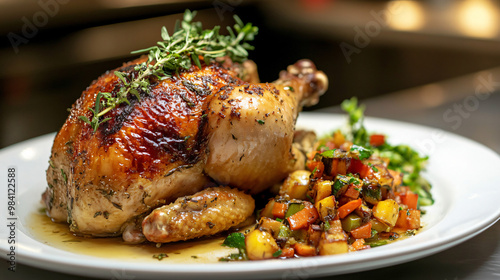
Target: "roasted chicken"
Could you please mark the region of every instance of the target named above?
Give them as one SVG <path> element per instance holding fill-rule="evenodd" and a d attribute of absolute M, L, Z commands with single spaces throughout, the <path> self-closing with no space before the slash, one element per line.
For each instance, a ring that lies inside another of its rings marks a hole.
<path fill-rule="evenodd" d="M 202 64 L 201 70 L 196 65 L 162 81 L 150 76 L 149 92 L 140 92 L 140 98 L 132 98 L 129 104 L 123 104 L 104 115 L 111 120 L 100 125 L 96 132 L 78 116 L 91 116 L 90 108 L 94 108 L 98 92 L 116 93 L 123 83 L 111 70 L 93 82 L 71 108 L 71 113 L 54 140 L 47 175 L 48 186 L 43 196 L 48 215 L 56 222 L 68 222 L 74 234 L 92 236 L 119 236 L 127 229 L 140 226 L 147 215 L 160 215 L 154 209 L 170 203 L 183 196 L 192 195 L 205 188 L 220 185 L 233 187 L 250 194 L 258 193 L 285 178 L 288 173 L 297 168 L 297 153 L 292 147 L 295 121 L 302 106 L 315 104 L 327 88 L 328 81 L 323 72 L 317 70 L 311 61 L 301 60 L 280 73 L 279 79 L 273 83 L 258 83 L 255 65 L 250 61 L 240 65 L 227 59 L 222 63 Z M 134 66 L 145 61 L 145 57 L 125 64 L 117 70 L 134 76 Z M 165 224 L 154 224 L 154 217 L 150 217 L 144 222 L 152 232 L 152 227 L 165 228 Z M 232 207 L 227 202 L 216 207 Z M 227 211 L 219 209 L 222 216 Z"/>

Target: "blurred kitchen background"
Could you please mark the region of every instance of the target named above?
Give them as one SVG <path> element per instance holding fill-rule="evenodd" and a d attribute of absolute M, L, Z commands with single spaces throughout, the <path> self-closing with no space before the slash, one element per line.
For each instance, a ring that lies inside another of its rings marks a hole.
<path fill-rule="evenodd" d="M 306 110 L 339 112 L 338 105 L 346 98 L 356 96 L 368 106 L 367 115 L 401 120 L 428 125 L 467 136 L 500 152 L 500 68 L 500 2 L 481 0 L 374 1 L 304 0 L 271 1 L 241 0 L 183 1 L 177 0 L 32 0 L 0 0 L 0 120 L 0 148 L 23 140 L 59 130 L 67 115 L 67 110 L 89 84 L 101 74 L 117 67 L 133 57 L 130 51 L 152 46 L 160 39 L 160 29 L 164 24 L 170 31 L 185 9 L 199 10 L 197 18 L 207 27 L 233 24 L 232 14 L 238 14 L 244 22 L 251 22 L 260 28 L 250 59 L 256 60 L 262 81 L 274 81 L 281 69 L 301 58 L 309 58 L 330 77 L 330 88 L 319 104 Z"/>

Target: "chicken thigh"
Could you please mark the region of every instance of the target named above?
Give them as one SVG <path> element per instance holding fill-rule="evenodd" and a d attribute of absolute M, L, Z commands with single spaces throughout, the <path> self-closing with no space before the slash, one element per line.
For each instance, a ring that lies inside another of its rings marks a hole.
<path fill-rule="evenodd" d="M 280 78 L 274 83 L 257 83 L 251 62 L 240 65 L 226 60 L 223 64 L 219 63 L 192 67 L 169 78 L 160 80 L 150 76 L 149 92 L 140 92 L 140 98 L 132 98 L 129 104 L 123 104 L 103 116 L 110 119 L 95 130 L 78 117 L 91 115 L 89 108 L 94 108 L 98 92 L 116 93 L 124 83 L 110 70 L 91 84 L 73 106 L 70 115 L 54 140 L 47 176 L 48 187 L 43 195 L 48 214 L 54 222 L 69 222 L 71 231 L 79 235 L 102 236 L 119 236 L 131 224 L 137 224 L 154 209 L 174 201 L 181 196 L 191 195 L 207 187 L 220 184 L 234 187 L 251 194 L 258 193 L 283 179 L 297 164 L 292 146 L 295 121 L 302 106 L 315 104 L 328 87 L 327 77 L 308 60 L 301 60 L 280 73 Z M 116 70 L 134 76 L 134 66 L 146 60 L 142 58 L 125 64 Z"/>

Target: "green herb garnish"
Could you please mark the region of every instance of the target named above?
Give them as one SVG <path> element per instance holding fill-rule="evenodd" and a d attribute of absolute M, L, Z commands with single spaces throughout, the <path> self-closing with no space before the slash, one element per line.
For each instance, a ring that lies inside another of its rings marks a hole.
<path fill-rule="evenodd" d="M 369 149 L 365 148 L 361 146 L 355 145 L 353 144 L 351 147 L 350 152 L 356 153 L 358 156 L 360 160 L 368 159 L 373 153 L 373 151 Z"/>
<path fill-rule="evenodd" d="M 245 236 L 243 233 L 237 232 L 236 233 L 232 233 L 228 235 L 228 236 L 224 241 L 222 245 L 228 247 L 233 248 L 237 248 L 239 252 L 238 254 L 230 254 L 228 257 L 219 259 L 219 261 L 223 261 L 244 260 L 248 260 L 247 253 L 246 254 Z"/>
<path fill-rule="evenodd" d="M 157 46 L 131 52 L 134 54 L 147 53 L 149 58 L 146 62 L 136 65 L 134 69 L 137 73 L 128 73 L 117 71 L 113 73 L 120 79 L 123 84 L 116 94 L 105 92 L 99 92 L 96 97 L 94 108 L 89 108 L 93 117 L 79 116 L 81 120 L 89 124 L 95 132 L 101 124 L 111 119 L 103 116 L 121 104 L 125 103 L 130 104 L 129 98 L 134 97 L 139 100 L 142 93 L 149 94 L 150 78 L 162 80 L 177 74 L 182 70 L 190 69 L 193 64 L 201 69 L 201 59 L 207 64 L 226 56 L 235 62 L 242 62 L 248 58 L 248 50 L 254 49 L 248 42 L 253 40 L 259 29 L 250 23 L 244 24 L 238 17 L 234 16 L 235 22 L 234 29 L 227 27 L 229 35 L 219 35 L 220 26 L 216 26 L 212 29 L 203 30 L 201 22 L 193 22 L 196 12 L 186 10 L 182 21 L 178 21 L 172 35 L 167 31 L 166 27 L 162 27 L 161 32 L 162 41 L 157 42 Z"/>
<path fill-rule="evenodd" d="M 282 250 L 280 248 L 279 250 L 273 253 L 273 257 L 278 257 L 282 254 Z"/>
<path fill-rule="evenodd" d="M 333 150 L 328 150 L 321 153 L 321 156 L 327 158 L 333 158 L 335 157 L 335 153 L 336 149 L 331 149 Z"/>
<path fill-rule="evenodd" d="M 369 146 L 369 136 L 363 124 L 365 107 L 362 105 L 358 105 L 358 101 L 356 97 L 352 97 L 351 99 L 346 99 L 341 103 L 341 107 L 344 111 L 348 113 L 349 121 L 348 120 L 350 130 L 347 135 L 347 139 L 360 146 Z"/>
<path fill-rule="evenodd" d="M 419 204 L 423 206 L 432 205 L 434 202 L 431 192 L 431 185 L 426 179 L 421 176 L 421 173 L 425 168 L 428 158 L 427 156 L 420 156 L 419 153 L 407 145 L 390 145 L 387 142 L 380 146 L 376 147 L 371 146 L 369 140 L 370 136 L 365 128 L 363 123 L 364 117 L 364 106 L 358 104 L 358 100 L 354 97 L 349 100 L 345 100 L 341 105 L 342 109 L 348 113 L 349 117 L 349 128 L 345 136 L 349 140 L 355 145 L 363 147 L 367 147 L 375 154 L 384 158 L 389 158 L 389 162 L 388 169 L 394 170 L 403 173 L 403 185 L 410 187 L 411 190 L 419 195 Z"/>

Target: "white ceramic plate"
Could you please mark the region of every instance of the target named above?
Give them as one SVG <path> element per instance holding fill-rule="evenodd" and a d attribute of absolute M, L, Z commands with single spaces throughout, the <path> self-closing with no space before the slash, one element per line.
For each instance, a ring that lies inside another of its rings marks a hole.
<path fill-rule="evenodd" d="M 404 123 L 379 119 L 366 118 L 365 125 L 369 131 L 384 133 L 389 135 L 389 142 L 395 144 L 405 142 L 431 156 L 426 176 L 434 186 L 433 193 L 436 203 L 427 209 L 427 213 L 424 217 L 425 228 L 415 236 L 389 245 L 349 254 L 299 259 L 244 262 L 200 264 L 170 264 L 166 262 L 137 263 L 132 261 L 107 259 L 72 253 L 48 246 L 37 240 L 28 229 L 27 220 L 31 213 L 37 209 L 40 196 L 46 185 L 44 172 L 47 166 L 53 134 L 40 137 L 14 145 L 0 151 L 1 212 L 0 245 L 1 256 L 5 259 L 10 247 L 7 239 L 10 234 L 7 227 L 7 181 L 8 167 L 15 167 L 17 172 L 16 215 L 16 261 L 37 267 L 66 273 L 117 279 L 150 278 L 174 279 L 199 277 L 204 279 L 283 278 L 306 278 L 311 276 L 332 275 L 372 269 L 409 261 L 436 253 L 458 244 L 478 234 L 493 224 L 500 216 L 500 209 L 498 205 L 500 173 L 500 157 L 492 151 L 477 143 L 459 136 L 430 128 Z M 319 133 L 326 133 L 345 124 L 345 116 L 326 114 L 303 114 L 299 117 L 298 126 L 316 130 Z"/>

